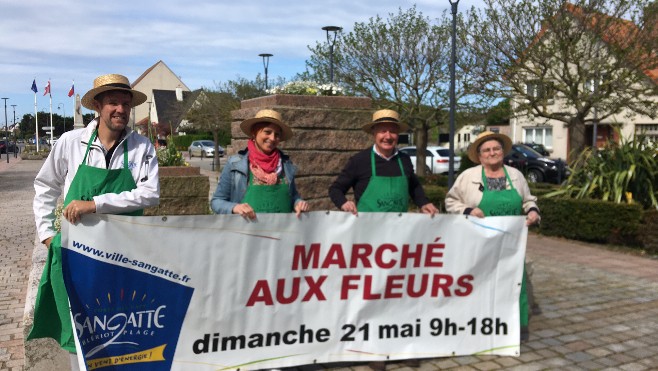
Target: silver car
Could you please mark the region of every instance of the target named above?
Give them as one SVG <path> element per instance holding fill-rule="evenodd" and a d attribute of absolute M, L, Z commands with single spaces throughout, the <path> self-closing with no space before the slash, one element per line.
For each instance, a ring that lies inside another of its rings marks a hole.
<path fill-rule="evenodd" d="M 192 142 L 188 149 L 188 153 L 190 158 L 195 156 L 204 157 L 214 157 L 214 149 L 215 145 L 214 141 L 208 140 L 198 140 Z M 218 146 L 218 152 L 220 158 L 224 155 L 224 149 L 220 146 Z"/>

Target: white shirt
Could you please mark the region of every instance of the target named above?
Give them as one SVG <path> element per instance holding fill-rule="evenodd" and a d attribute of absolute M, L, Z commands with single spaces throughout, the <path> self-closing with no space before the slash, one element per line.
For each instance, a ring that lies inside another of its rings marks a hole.
<path fill-rule="evenodd" d="M 36 194 L 33 203 L 37 232 L 41 242 L 56 234 L 53 225 L 58 198 L 66 195 L 79 166 L 83 161 L 88 142 L 97 126 L 96 118 L 85 128 L 75 130 L 64 133 L 52 148 L 50 153 L 35 179 L 34 184 Z M 128 212 L 159 204 L 159 182 L 157 156 L 154 148 L 148 139 L 126 128 L 126 135 L 120 141 L 111 157 L 109 169 L 122 169 L 124 161 L 123 141 L 128 141 L 128 165 L 137 186 L 136 189 L 115 194 L 111 193 L 95 196 L 96 213 L 115 214 Z M 106 151 L 97 137 L 90 147 L 86 165 L 106 169 L 105 155 Z"/>

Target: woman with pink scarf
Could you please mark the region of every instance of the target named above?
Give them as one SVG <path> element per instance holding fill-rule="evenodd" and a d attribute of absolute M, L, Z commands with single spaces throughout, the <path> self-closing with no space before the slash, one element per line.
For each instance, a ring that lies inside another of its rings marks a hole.
<path fill-rule="evenodd" d="M 254 118 L 243 121 L 240 126 L 243 132 L 250 137 L 247 148 L 230 157 L 221 174 L 217 188 L 211 200 L 211 209 L 218 214 L 238 214 L 249 219 L 256 219 L 256 213 L 278 213 L 295 212 L 298 216 L 309 209 L 307 202 L 302 199 L 297 191 L 294 180 L 296 169 L 287 155 L 283 154 L 278 148 L 279 143 L 288 139 L 292 136 L 292 131 L 289 126 L 283 123 L 280 114 L 273 110 L 266 109 L 258 112 Z"/>

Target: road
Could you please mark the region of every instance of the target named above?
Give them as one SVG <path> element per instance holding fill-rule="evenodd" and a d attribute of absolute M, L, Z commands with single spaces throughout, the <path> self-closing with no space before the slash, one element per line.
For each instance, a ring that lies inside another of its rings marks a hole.
<path fill-rule="evenodd" d="M 212 158 L 203 158 L 197 157 L 189 158 L 188 152 L 183 152 L 184 157 L 186 162 L 187 162 L 192 166 L 200 167 L 202 170 L 213 171 L 217 172 L 221 169 L 226 162 L 227 156 L 220 157 L 219 162 L 219 169 L 216 165 L 213 169 L 212 162 Z"/>

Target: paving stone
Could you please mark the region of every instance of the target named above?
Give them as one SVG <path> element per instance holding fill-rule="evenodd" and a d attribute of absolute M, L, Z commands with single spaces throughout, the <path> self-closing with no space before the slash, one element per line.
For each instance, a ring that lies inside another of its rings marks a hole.
<path fill-rule="evenodd" d="M 565 358 L 572 360 L 572 361 L 577 363 L 586 361 L 590 360 L 594 357 L 593 356 L 587 353 L 583 352 L 573 352 L 575 353 L 570 353 L 565 355 Z"/>

